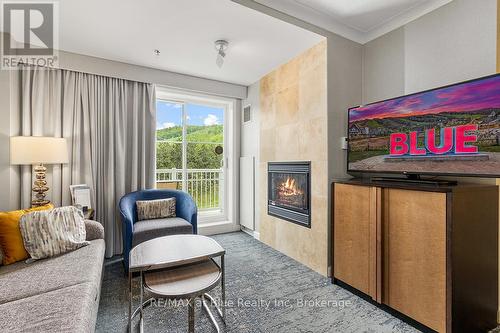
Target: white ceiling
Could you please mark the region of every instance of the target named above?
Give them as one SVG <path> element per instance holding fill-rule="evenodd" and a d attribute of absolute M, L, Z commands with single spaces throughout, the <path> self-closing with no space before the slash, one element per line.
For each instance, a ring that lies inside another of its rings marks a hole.
<path fill-rule="evenodd" d="M 272 70 L 321 41 L 323 37 L 237 4 L 228 0 L 149 0 L 145 1 L 131 0 L 65 0 L 59 2 L 60 20 L 60 49 L 67 51 L 182 73 L 233 83 L 248 85 L 253 83 Z M 214 41 L 223 38 L 230 42 L 224 67 L 218 68 L 215 63 L 216 53 L 214 46 Z M 156 57 L 153 53 L 153 49 L 160 49 L 161 55 Z"/>
<path fill-rule="evenodd" d="M 453 0 L 255 0 L 255 1 L 335 33 L 362 44 L 400 27 L 452 1 Z"/>

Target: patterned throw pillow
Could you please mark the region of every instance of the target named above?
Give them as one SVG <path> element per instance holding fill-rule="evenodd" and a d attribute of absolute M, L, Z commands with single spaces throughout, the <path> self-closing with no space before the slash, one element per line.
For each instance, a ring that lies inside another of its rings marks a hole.
<path fill-rule="evenodd" d="M 90 244 L 86 239 L 86 232 L 83 214 L 77 207 L 68 206 L 54 209 L 50 211 L 39 211 L 26 214 L 21 218 L 20 227 L 25 249 L 30 255 L 32 260 L 36 260 L 51 257 L 71 251 Z"/>
<path fill-rule="evenodd" d="M 150 200 L 140 201 L 136 201 L 138 220 L 145 220 L 162 218 L 175 217 L 176 215 L 176 198 L 169 198 L 167 199 Z"/>

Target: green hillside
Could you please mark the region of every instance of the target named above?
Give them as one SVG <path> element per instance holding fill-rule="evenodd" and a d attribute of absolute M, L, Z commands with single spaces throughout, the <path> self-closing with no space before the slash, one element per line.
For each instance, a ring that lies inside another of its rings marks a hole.
<path fill-rule="evenodd" d="M 197 126 L 193 125 L 187 127 L 187 163 L 189 169 L 216 169 L 220 168 L 222 155 L 215 154 L 215 147 L 223 145 L 223 125 L 203 126 Z M 158 169 L 182 168 L 182 127 L 178 126 L 174 127 L 157 130 L 157 152 L 156 165 Z"/>
<path fill-rule="evenodd" d="M 223 143 L 223 125 L 202 126 L 191 125 L 187 127 L 187 138 L 188 142 L 200 142 Z M 163 141 L 182 142 L 182 127 L 178 126 L 157 130 L 157 141 Z"/>
<path fill-rule="evenodd" d="M 156 131 L 156 136 L 158 141 L 162 141 L 166 140 L 171 141 L 182 141 L 182 127 L 178 126 L 173 127 L 161 129 Z"/>

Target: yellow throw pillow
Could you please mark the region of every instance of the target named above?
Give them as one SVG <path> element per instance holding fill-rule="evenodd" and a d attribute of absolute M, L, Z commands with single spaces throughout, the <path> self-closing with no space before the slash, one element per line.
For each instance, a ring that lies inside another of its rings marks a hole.
<path fill-rule="evenodd" d="M 4 256 L 3 259 L 3 264 L 8 265 L 28 258 L 28 254 L 24 248 L 23 241 L 19 226 L 20 219 L 25 214 L 33 211 L 50 210 L 55 207 L 50 203 L 49 204 L 32 208 L 7 212 L 0 212 L 0 247 L 2 248 Z"/>

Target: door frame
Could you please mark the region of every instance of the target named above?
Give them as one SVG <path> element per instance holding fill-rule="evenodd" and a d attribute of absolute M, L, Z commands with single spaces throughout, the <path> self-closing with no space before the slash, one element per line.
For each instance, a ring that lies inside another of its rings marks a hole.
<path fill-rule="evenodd" d="M 211 234 L 235 231 L 240 229 L 239 222 L 236 217 L 239 216 L 239 195 L 238 191 L 239 171 L 239 134 L 240 112 L 236 112 L 241 108 L 241 101 L 235 99 L 190 92 L 162 86 L 156 86 L 156 93 L 155 100 L 163 100 L 185 104 L 190 103 L 224 108 L 224 153 L 223 170 L 224 178 L 223 199 L 223 214 L 199 214 L 198 217 L 199 224 L 198 228 L 200 234 Z M 183 118 L 187 113 L 183 111 Z M 183 147 L 187 146 L 183 142 Z"/>

